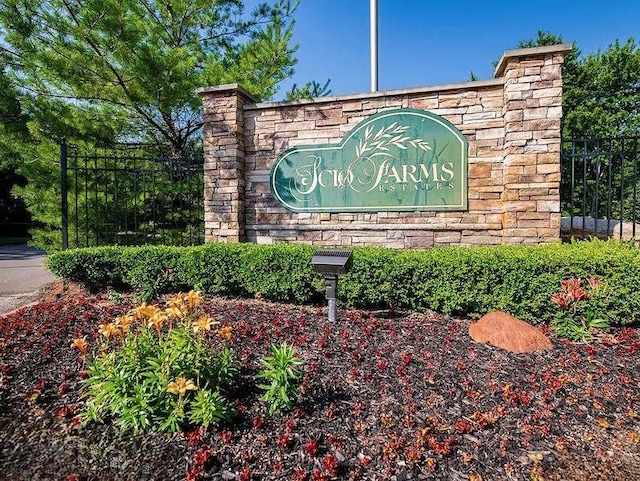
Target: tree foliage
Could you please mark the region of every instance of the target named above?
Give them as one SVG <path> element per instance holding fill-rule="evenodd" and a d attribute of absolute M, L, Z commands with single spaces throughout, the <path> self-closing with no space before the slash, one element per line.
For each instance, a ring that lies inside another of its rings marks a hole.
<path fill-rule="evenodd" d="M 14 168 L 19 162 L 21 158 L 21 146 L 28 142 L 29 136 L 27 125 L 28 118 L 23 111 L 18 97 L 18 93 L 5 73 L 5 65 L 0 57 L 0 170 L 9 170 Z"/>
<path fill-rule="evenodd" d="M 564 95 L 565 108 L 564 127 L 565 136 L 569 138 L 588 138 L 608 136 L 640 135 L 640 47 L 633 38 L 629 38 L 626 42 L 622 43 L 617 40 L 605 50 L 592 53 L 578 59 L 574 69 L 567 68 L 567 77 Z"/>
<path fill-rule="evenodd" d="M 272 4 L 263 3 L 247 14 L 240 0 L 42 0 L 4 0 L 0 5 L 0 15 L 6 51 L 15 66 L 11 71 L 27 96 L 39 130 L 48 138 L 73 137 L 97 141 L 116 138 L 152 140 L 169 143 L 176 153 L 186 149 L 200 129 L 202 122 L 200 99 L 196 92 L 197 87 L 239 82 L 258 99 L 269 98 L 277 92 L 279 82 L 293 74 L 295 46 L 290 45 L 293 24 L 292 15 L 296 5 L 286 0 L 279 0 Z"/>
<path fill-rule="evenodd" d="M 563 44 L 564 42 L 562 36 L 543 30 L 538 30 L 536 38 L 530 39 L 524 39 L 519 41 L 517 47 L 521 49 L 524 48 L 530 48 L 542 46 L 547 46 Z M 575 49 L 572 53 L 568 54 L 569 57 L 575 57 Z"/>
<path fill-rule="evenodd" d="M 301 87 L 296 84 L 293 85 L 290 91 L 286 93 L 285 100 L 289 101 L 301 99 L 306 99 L 331 95 L 331 89 L 329 88 L 330 78 L 324 84 L 314 81 L 309 82 Z"/>
<path fill-rule="evenodd" d="M 16 168 L 22 161 L 26 145 L 29 141 L 29 135 L 27 127 L 27 117 L 22 110 L 17 91 L 13 87 L 5 72 L 5 64 L 2 57 L 0 57 L 0 180 L 0 222 L 3 226 L 0 236 L 25 236 L 25 228 L 29 218 L 24 201 L 11 192 L 14 185 L 25 185 L 27 180 L 16 172 Z"/>

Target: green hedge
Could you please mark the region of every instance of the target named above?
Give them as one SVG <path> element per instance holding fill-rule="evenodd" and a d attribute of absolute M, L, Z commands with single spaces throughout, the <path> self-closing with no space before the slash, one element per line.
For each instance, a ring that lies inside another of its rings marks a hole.
<path fill-rule="evenodd" d="M 353 248 L 354 264 L 350 273 L 339 278 L 339 296 L 347 306 L 366 308 L 389 307 L 419 309 L 429 308 L 449 315 L 479 316 L 491 310 L 499 309 L 533 322 L 552 320 L 555 309 L 549 296 L 559 289 L 560 281 L 572 277 L 585 279 L 592 276 L 605 280 L 609 286 L 608 311 L 618 324 L 628 324 L 640 318 L 640 250 L 627 243 L 594 241 L 540 246 L 508 246 L 465 248 L 452 247 L 402 251 L 380 248 Z M 236 296 L 255 296 L 270 300 L 304 303 L 320 302 L 324 296 L 323 278 L 312 271 L 310 263 L 314 248 L 306 245 L 280 244 L 271 246 L 248 244 L 214 244 L 193 247 L 106 247 L 70 250 L 52 254 L 48 260 L 49 267 L 57 276 L 86 284 L 92 289 L 129 288 L 153 296 L 161 293 L 195 288 L 206 293 Z"/>

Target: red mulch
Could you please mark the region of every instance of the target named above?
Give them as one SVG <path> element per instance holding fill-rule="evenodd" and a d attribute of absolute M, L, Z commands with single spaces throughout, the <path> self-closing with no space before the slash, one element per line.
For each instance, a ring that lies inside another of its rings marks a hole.
<path fill-rule="evenodd" d="M 640 329 L 619 329 L 589 345 L 555 341 L 555 350 L 526 355 L 474 343 L 468 336 L 469 320 L 447 319 L 433 313 L 343 311 L 335 324 L 328 323 L 321 309 L 243 300 L 208 298 L 204 309 L 218 320 L 233 326 L 240 376 L 231 394 L 238 414 L 234 424 L 167 437 L 161 434 L 122 435 L 110 423 L 80 426 L 78 415 L 83 409 L 79 376 L 84 366 L 70 342 L 83 334 L 91 340 L 98 326 L 131 308 L 130 297 L 115 305 L 106 295 L 92 296 L 75 286 L 65 291 L 59 286 L 40 303 L 0 318 L 0 368 L 4 379 L 0 394 L 0 479 L 263 480 L 309 480 L 349 479 L 376 480 L 441 479 L 464 480 L 534 479 L 640 479 Z M 303 394 L 293 412 L 270 418 L 254 383 L 259 358 L 267 353 L 270 343 L 294 342 L 304 363 Z"/>

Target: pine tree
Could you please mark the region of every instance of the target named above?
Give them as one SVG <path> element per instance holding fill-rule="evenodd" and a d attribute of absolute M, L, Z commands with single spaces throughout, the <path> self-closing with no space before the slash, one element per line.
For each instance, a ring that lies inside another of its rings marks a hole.
<path fill-rule="evenodd" d="M 175 153 L 183 152 L 197 138 L 202 122 L 200 99 L 196 92 L 198 87 L 238 82 L 259 99 L 269 98 L 277 92 L 279 83 L 293 73 L 295 46 L 290 45 L 293 25 L 292 15 L 297 5 L 285 0 L 260 5 L 247 15 L 239 0 L 111 0 L 4 0 L 0 5 L 0 23 L 3 28 L 2 36 L 14 67 L 11 72 L 25 95 L 25 101 L 40 131 L 46 138 L 79 137 L 85 139 L 106 139 L 151 140 L 170 144 Z"/>

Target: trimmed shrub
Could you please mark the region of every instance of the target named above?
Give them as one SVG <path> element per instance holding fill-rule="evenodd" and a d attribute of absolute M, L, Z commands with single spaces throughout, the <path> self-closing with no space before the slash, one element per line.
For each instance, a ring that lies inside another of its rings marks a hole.
<path fill-rule="evenodd" d="M 130 287 L 125 281 L 125 270 L 122 264 L 122 254 L 123 248 L 118 246 L 99 247 L 67 250 L 57 252 L 47 258 L 47 266 L 56 276 L 75 282 L 82 283 L 92 290 L 103 289 L 109 286 L 118 289 Z"/>
<path fill-rule="evenodd" d="M 450 315 L 479 316 L 497 308 L 532 322 L 551 321 L 557 313 L 557 308 L 549 299 L 564 279 L 574 278 L 586 279 L 592 277 L 606 281 L 609 295 L 602 302 L 610 317 L 619 324 L 628 324 L 640 318 L 640 250 L 631 244 L 614 241 L 597 241 L 537 246 L 450 247 L 400 251 L 382 248 L 353 248 L 354 262 L 352 270 L 339 279 L 339 296 L 346 306 L 364 308 L 388 307 L 435 310 Z M 310 263 L 315 247 L 295 244 L 260 245 L 248 244 L 208 244 L 196 247 L 90 248 L 55 253 L 49 257 L 49 267 L 57 275 L 95 287 L 127 287 L 154 295 L 183 289 L 196 288 L 211 294 L 252 295 L 269 300 L 310 303 L 324 299 L 324 284 L 321 276 L 313 271 Z"/>
<path fill-rule="evenodd" d="M 349 273 L 339 277 L 338 286 L 338 297 L 348 305 L 361 308 L 372 308 L 389 306 L 392 288 L 391 280 L 393 271 L 396 267 L 400 251 L 384 248 L 363 248 L 353 249 L 353 266 Z"/>
<path fill-rule="evenodd" d="M 183 254 L 180 259 L 180 268 L 183 280 L 190 286 L 197 290 L 211 294 L 229 295 L 244 294 L 241 275 L 242 252 L 246 249 L 247 244 L 215 243 L 210 243 L 205 245 L 198 246 L 183 250 Z"/>
<path fill-rule="evenodd" d="M 279 244 L 268 246 L 246 244 L 242 255 L 239 269 L 241 282 L 244 290 L 266 300 L 277 301 L 287 301 L 301 303 L 309 303 L 319 298 L 318 287 L 322 292 L 323 286 L 321 277 L 312 271 L 311 260 L 314 250 L 313 246 L 289 244 Z"/>
<path fill-rule="evenodd" d="M 394 287 L 390 303 L 417 309 L 428 308 L 450 315 L 480 316 L 491 310 L 502 309 L 520 317 L 528 313 L 538 313 L 541 307 L 548 304 L 548 296 L 534 285 L 545 285 L 553 279 L 547 279 L 545 272 L 546 267 L 535 258 L 537 249 L 545 248 L 505 247 L 459 248 L 447 247 L 435 250 L 404 252 L 400 259 L 398 268 L 393 271 L 391 282 Z M 555 286 L 548 285 L 549 296 Z M 529 295 L 533 290 L 538 295 L 533 298 Z M 526 304 L 532 300 L 536 302 L 535 306 Z"/>
<path fill-rule="evenodd" d="M 163 293 L 187 290 L 187 283 L 179 262 L 182 256 L 186 252 L 183 248 L 171 246 L 147 246 L 143 247 L 131 247 L 123 248 L 121 252 L 123 269 L 123 282 L 138 292 L 140 300 L 150 300 Z"/>

